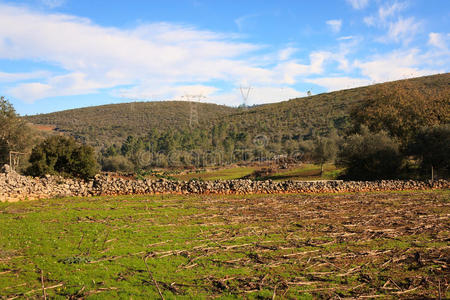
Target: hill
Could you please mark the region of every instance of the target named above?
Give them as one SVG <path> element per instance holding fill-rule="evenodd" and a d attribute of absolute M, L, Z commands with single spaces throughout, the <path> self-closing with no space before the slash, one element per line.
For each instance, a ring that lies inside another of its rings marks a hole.
<path fill-rule="evenodd" d="M 332 92 L 276 103 L 243 108 L 237 108 L 205 103 L 196 103 L 198 124 L 190 125 L 192 103 L 180 101 L 150 102 L 139 102 L 98 106 L 24 117 L 35 126 L 54 126 L 53 130 L 70 134 L 102 151 L 103 157 L 120 154 L 126 156 L 141 150 L 168 154 L 172 150 L 221 151 L 228 157 L 237 149 L 249 149 L 253 151 L 255 147 L 255 138 L 263 137 L 264 150 L 273 153 L 292 153 L 305 146 L 304 143 L 318 135 L 326 135 L 335 128 L 338 133 L 346 133 L 351 127 L 351 112 L 372 100 L 377 90 L 413 89 L 426 95 L 436 93 L 444 94 L 440 106 L 443 123 L 449 120 L 447 92 L 450 86 L 450 73 L 446 73 Z"/>
<path fill-rule="evenodd" d="M 175 130 L 185 128 L 189 128 L 190 119 L 191 103 L 184 101 L 166 101 L 162 102 L 136 102 L 88 107 L 57 112 L 23 117 L 39 129 L 44 125 L 49 126 L 55 131 L 67 133 L 84 140 L 88 143 L 97 146 L 108 145 L 113 143 L 122 142 L 128 135 L 143 136 L 151 130 L 155 130 L 164 131 L 170 128 Z M 236 108 L 213 104 L 205 103 L 197 103 L 198 120 L 199 124 L 209 124 L 234 112 Z"/>
<path fill-rule="evenodd" d="M 398 81 L 385 83 L 369 86 L 344 90 L 307 97 L 295 99 L 283 102 L 257 106 L 245 112 L 241 112 L 225 117 L 224 122 L 228 121 L 233 122 L 239 120 L 243 129 L 247 131 L 253 128 L 260 132 L 266 132 L 269 134 L 276 134 L 281 131 L 292 136 L 297 134 L 305 136 L 312 130 L 321 133 L 326 133 L 332 127 L 343 130 L 349 127 L 350 110 L 354 107 L 369 100 L 372 95 L 374 90 L 381 87 L 389 89 L 401 85 L 408 85 L 423 91 L 440 91 L 446 88 L 450 87 L 450 73 L 442 74 Z"/>

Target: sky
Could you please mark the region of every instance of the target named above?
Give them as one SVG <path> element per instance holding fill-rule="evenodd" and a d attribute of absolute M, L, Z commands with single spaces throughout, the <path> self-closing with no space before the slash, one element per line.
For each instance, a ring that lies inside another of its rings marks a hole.
<path fill-rule="evenodd" d="M 80 0 L 32 0 L 14 1 L 0 0 L 0 95 L 5 96 L 22 116 L 88 106 L 135 101 L 189 100 L 194 95 L 202 95 L 201 101 L 236 106 L 244 102 L 241 90 L 248 95 L 247 105 L 276 102 L 304 96 L 310 91 L 314 94 L 406 78 L 450 72 L 450 0 L 412 0 L 408 1 L 354 0 L 313 1 L 287 0 L 130 0 L 126 1 Z"/>

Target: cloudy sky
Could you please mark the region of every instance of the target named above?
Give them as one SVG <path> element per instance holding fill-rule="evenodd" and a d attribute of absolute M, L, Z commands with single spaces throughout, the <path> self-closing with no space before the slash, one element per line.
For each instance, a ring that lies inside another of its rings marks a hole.
<path fill-rule="evenodd" d="M 378 0 L 288 1 L 254 0 L 131 0 L 127 1 L 73 0 L 36 0 L 12 1 L 0 0 L 0 93 L 10 100 L 20 114 L 34 114 L 85 106 L 134 101 L 152 101 L 181 99 L 185 95 L 204 95 L 204 101 L 237 106 L 243 102 L 239 87 L 252 87 L 247 104 L 256 104 L 280 101 L 305 95 L 309 89 L 313 94 L 411 77 L 450 72 L 450 0 L 436 0 L 384 1 Z"/>

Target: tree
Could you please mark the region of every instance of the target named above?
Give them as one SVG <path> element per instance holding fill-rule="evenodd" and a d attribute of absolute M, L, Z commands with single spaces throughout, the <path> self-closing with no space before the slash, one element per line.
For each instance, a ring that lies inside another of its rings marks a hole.
<path fill-rule="evenodd" d="M 32 142 L 32 130 L 26 124 L 17 114 L 11 103 L 2 96 L 0 98 L 0 163 L 6 163 L 8 160 L 10 151 L 14 151 L 25 152 Z"/>
<path fill-rule="evenodd" d="M 399 150 L 399 143 L 393 139 L 385 132 L 372 133 L 366 127 L 362 127 L 361 134 L 350 135 L 347 139 L 338 154 L 337 165 L 347 168 L 343 178 L 355 180 L 366 180 L 389 179 L 396 178 L 399 174 L 403 165 L 403 157 Z"/>
<path fill-rule="evenodd" d="M 33 148 L 29 161 L 32 165 L 27 169 L 28 174 L 35 176 L 40 176 L 48 174 L 57 174 L 65 176 L 72 176 L 85 179 L 92 178 L 98 171 L 98 166 L 95 158 L 95 154 L 92 147 L 78 143 L 71 137 L 55 136 L 51 136 Z"/>
<path fill-rule="evenodd" d="M 419 159 L 422 172 L 428 173 L 431 168 L 431 173 L 438 172 L 448 176 L 450 173 L 450 124 L 449 124 L 425 128 L 421 129 L 416 135 L 408 148 L 408 153 L 415 156 Z"/>
<path fill-rule="evenodd" d="M 321 137 L 317 137 L 314 142 L 313 157 L 316 162 L 320 164 L 321 170 L 320 176 L 321 175 L 322 177 L 323 173 L 323 165 L 326 163 L 334 160 L 338 149 L 336 140 L 332 138 Z"/>
<path fill-rule="evenodd" d="M 122 145 L 121 150 L 122 155 L 126 156 L 127 155 L 133 151 L 135 149 L 133 149 L 136 143 L 136 140 L 134 136 L 128 136 L 126 140 Z"/>

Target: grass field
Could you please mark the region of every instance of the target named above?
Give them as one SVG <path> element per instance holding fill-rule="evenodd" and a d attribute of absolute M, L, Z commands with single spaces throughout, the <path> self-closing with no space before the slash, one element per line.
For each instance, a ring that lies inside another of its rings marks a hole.
<path fill-rule="evenodd" d="M 257 169 L 253 167 L 234 167 L 232 168 L 227 168 L 216 170 L 211 170 L 193 173 L 178 175 L 173 175 L 173 177 L 179 180 L 189 180 L 193 179 L 212 180 L 228 180 L 239 179 L 243 177 L 252 173 Z"/>
<path fill-rule="evenodd" d="M 183 196 L 143 196 L 72 198 L 12 203 L 0 203 L 0 299 L 43 298 L 70 299 L 80 298 L 99 299 L 147 299 L 158 298 L 171 299 L 208 298 L 295 299 L 365 297 L 409 298 L 449 298 L 450 191 L 366 193 L 320 195 Z"/>
<path fill-rule="evenodd" d="M 270 179 L 275 181 L 292 180 L 319 180 L 336 179 L 342 170 L 337 168 L 331 164 L 326 164 L 324 167 L 324 173 L 320 176 L 320 166 L 312 164 L 302 164 L 302 165 L 291 168 L 287 170 L 278 169 L 272 174 L 264 178 L 258 178 L 261 179 Z M 182 180 L 200 179 L 203 180 L 225 180 L 240 179 L 250 175 L 255 171 L 260 169 L 263 167 L 250 166 L 246 167 L 238 167 L 226 168 L 215 170 L 207 170 L 199 172 L 195 172 L 186 174 L 177 174 L 171 176 L 177 179 Z M 269 165 L 265 167 L 271 167 Z"/>
<path fill-rule="evenodd" d="M 336 179 L 343 169 L 339 169 L 335 166 L 331 164 L 324 164 L 324 171 L 322 175 L 321 174 L 320 166 L 313 164 L 303 164 L 301 167 L 293 168 L 287 171 L 279 171 L 268 178 L 276 181 L 291 180 L 299 180 L 303 181 L 312 180 L 332 180 Z"/>

